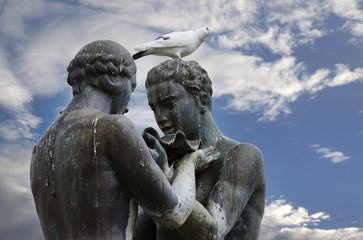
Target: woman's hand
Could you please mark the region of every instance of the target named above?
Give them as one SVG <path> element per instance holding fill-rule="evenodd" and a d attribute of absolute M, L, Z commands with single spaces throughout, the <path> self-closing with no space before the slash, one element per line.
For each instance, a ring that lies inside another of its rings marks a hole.
<path fill-rule="evenodd" d="M 199 172 L 205 169 L 209 166 L 212 161 L 217 160 L 220 154 L 215 148 L 216 147 L 212 146 L 204 149 L 200 149 L 195 152 L 197 154 L 196 159 L 197 161 L 195 167 L 196 172 Z"/>
<path fill-rule="evenodd" d="M 171 179 L 172 181 L 173 169 L 169 167 L 167 155 L 164 148 L 162 146 L 157 139 L 157 138 L 147 132 L 143 134 L 143 137 L 146 143 L 149 148 L 149 151 L 154 160 L 158 165 L 166 176 L 168 179 L 170 183 Z"/>

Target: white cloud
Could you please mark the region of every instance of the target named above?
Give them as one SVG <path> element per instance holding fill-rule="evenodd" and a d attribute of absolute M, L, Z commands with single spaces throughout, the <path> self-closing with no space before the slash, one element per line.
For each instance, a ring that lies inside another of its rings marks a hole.
<path fill-rule="evenodd" d="M 158 2 L 150 1 L 140 3 L 136 1 L 125 4 L 117 1 L 110 1 L 107 5 L 93 0 L 84 0 L 82 4 L 102 9 L 109 12 L 116 13 L 130 24 L 135 24 L 140 27 L 140 22 L 148 22 L 147 27 L 161 30 L 156 34 L 161 34 L 173 30 L 182 30 L 201 27 L 202 26 L 212 26 L 216 34 L 212 37 L 221 48 L 228 49 L 239 47 L 248 48 L 252 45 L 257 44 L 261 44 L 265 45 L 273 52 L 277 54 L 291 54 L 294 48 L 300 44 L 312 43 L 315 39 L 325 35 L 325 31 L 318 28 L 328 13 L 326 9 L 320 1 L 288 1 L 279 1 L 260 3 L 253 1 L 246 0 L 242 1 L 238 0 L 230 1 L 227 5 L 223 0 L 205 1 L 200 1 L 187 4 L 183 2 L 177 1 Z"/>
<path fill-rule="evenodd" d="M 209 57 L 201 57 L 200 63 L 208 72 L 213 83 L 214 95 L 216 97 L 226 96 L 228 98 L 227 109 L 238 111 L 255 112 L 260 114 L 259 120 L 268 120 L 272 121 L 282 114 L 290 114 L 289 104 L 295 101 L 301 94 L 314 94 L 326 88 L 340 86 L 363 78 L 363 69 L 357 68 L 352 71 L 345 65 L 338 63 L 333 71 L 325 68 L 318 69 L 315 73 L 307 74 L 304 63 L 297 63 L 295 57 L 285 57 L 273 62 L 263 62 L 262 58 L 251 56 L 246 56 L 236 52 L 222 53 L 206 46 L 200 50 L 200 55 Z M 218 62 L 218 66 L 214 65 Z"/>
<path fill-rule="evenodd" d="M 0 17 L 0 31 L 10 37 L 18 39 L 26 37 L 26 33 L 30 31 L 27 27 L 25 22 L 30 19 L 33 19 L 37 17 L 42 15 L 45 10 L 45 4 L 43 0 L 34 0 L 30 1 L 24 0 L 19 0 L 15 1 L 9 0 L 4 0 L 1 4 L 2 9 Z"/>
<path fill-rule="evenodd" d="M 330 1 L 332 12 L 346 20 L 345 21 L 343 28 L 346 29 L 356 36 L 359 37 L 363 36 L 363 12 L 360 8 L 362 7 L 360 5 L 361 1 L 359 0 L 349 0 L 343 1 L 335 0 L 331 1 Z"/>
<path fill-rule="evenodd" d="M 0 128 L 0 138 L 7 141 L 14 141 L 24 138 L 33 138 L 34 136 L 31 130 L 37 127 L 41 120 L 29 112 L 28 107 L 32 100 L 32 95 L 28 88 L 21 83 L 14 75 L 13 71 L 8 64 L 5 53 L 0 48 L 0 104 L 11 116 L 7 119 L 2 121 Z"/>
<path fill-rule="evenodd" d="M 287 239 L 312 240 L 318 240 L 329 239 L 342 240 L 363 239 L 363 228 L 353 228 L 321 229 L 317 228 L 319 222 L 330 219 L 330 217 L 327 213 L 319 212 L 313 214 L 309 214 L 308 210 L 302 207 L 294 207 L 292 203 L 290 203 L 283 199 L 277 199 L 266 205 L 265 212 L 261 228 L 260 239 L 269 240 Z"/>
<path fill-rule="evenodd" d="M 326 35 L 326 31 L 321 27 L 324 20 L 328 14 L 327 10 L 324 6 L 324 2 L 315 0 L 316 1 L 268 1 L 258 5 L 253 13 L 255 18 L 250 18 L 250 20 L 255 20 L 252 25 L 249 23 L 240 27 L 248 32 L 243 35 L 248 36 L 245 41 L 234 38 L 239 44 L 236 45 L 239 46 L 244 47 L 245 44 L 251 44 L 260 43 L 269 48 L 272 53 L 284 55 L 288 56 L 292 54 L 296 46 L 312 43 L 316 39 Z"/>
<path fill-rule="evenodd" d="M 20 108 L 24 108 L 25 104 L 30 102 L 32 99 L 31 93 L 22 85 L 14 75 L 12 70 L 8 64 L 7 58 L 6 54 L 4 50 L 0 49 L 0 104 L 4 107 L 9 109 Z"/>
<path fill-rule="evenodd" d="M 31 156 L 32 142 L 22 141 L 18 143 L 6 144 L 0 144 L 0 202 L 1 206 L 0 211 L 0 231 L 4 239 L 15 239 L 13 236 L 19 234 L 19 229 L 22 229 L 18 239 L 40 239 L 42 235 L 41 234 L 39 222 L 36 216 L 35 207 L 30 189 L 29 170 Z"/>
<path fill-rule="evenodd" d="M 363 78 L 363 70 L 359 68 L 351 70 L 345 64 L 336 64 L 335 69 L 322 68 L 309 75 L 303 62 L 297 62 L 293 54 L 297 46 L 308 44 L 312 44 L 314 40 L 327 34 L 327 30 L 323 27 L 324 22 L 333 9 L 337 12 L 338 7 L 328 1 L 276 1 L 263 4 L 252 1 L 232 1 L 227 5 L 222 0 L 200 1 L 192 5 L 175 1 L 159 2 L 149 1 L 145 2 L 133 1 L 127 2 L 111 1 L 106 4 L 93 0 L 83 0 L 76 6 L 52 2 L 42 2 L 38 0 L 36 4 L 47 7 L 47 11 L 38 10 L 33 19 L 42 14 L 51 20 L 39 28 L 15 49 L 19 57 L 12 60 L 12 64 L 18 63 L 19 69 L 8 72 L 8 80 L 12 76 L 29 90 L 21 97 L 40 95 L 49 96 L 66 89 L 66 66 L 80 48 L 84 45 L 96 39 L 112 39 L 121 43 L 133 54 L 133 47 L 166 32 L 194 28 L 209 25 L 213 27 L 216 32 L 210 36 L 209 42 L 211 46 L 205 44 L 192 56 L 185 59 L 196 59 L 208 71 L 213 82 L 216 97 L 227 96 L 229 100 L 226 108 L 237 111 L 257 112 L 260 116 L 259 120 L 274 120 L 282 114 L 290 114 L 289 104 L 295 101 L 303 93 L 313 94 L 325 88 L 339 86 Z M 262 44 L 269 48 L 271 52 L 282 56 L 273 62 L 266 62 L 262 57 L 242 55 L 232 50 L 236 48 L 251 49 Z M 147 71 L 153 66 L 166 58 L 147 57 L 149 58 L 137 60 L 139 89 L 144 90 L 143 84 Z M 20 24 L 14 26 L 20 30 L 25 24 L 25 19 L 30 18 L 28 9 L 18 16 Z M 350 8 L 346 14 L 338 12 L 347 19 L 359 19 L 359 12 Z M 69 17 L 49 18 L 52 14 L 63 13 L 68 9 L 71 14 Z M 4 12 L 3 17 L 9 19 Z M 16 7 L 7 2 L 9 6 Z"/>
<path fill-rule="evenodd" d="M 184 12 L 186 20 L 191 18 L 187 16 L 194 16 L 196 11 L 200 12 L 202 19 L 210 19 L 216 31 L 210 42 L 218 45 L 220 49 L 205 45 L 193 55 L 209 73 L 214 85 L 215 97 L 226 96 L 230 99 L 226 108 L 237 111 L 243 111 L 256 112 L 260 114 L 259 120 L 274 120 L 281 114 L 287 114 L 291 112 L 289 104 L 297 99 L 302 94 L 314 94 L 328 87 L 334 87 L 346 84 L 363 78 L 363 70 L 359 68 L 351 70 L 346 65 L 337 63 L 334 69 L 322 68 L 311 74 L 307 73 L 304 62 L 296 62 L 296 58 L 291 55 L 296 47 L 302 44 L 312 44 L 314 40 L 327 34 L 327 30 L 322 27 L 332 8 L 328 1 L 282 1 L 266 2 L 266 9 L 254 2 L 244 1 L 240 4 L 232 1 L 227 7 L 221 5 L 222 1 L 214 1 L 207 3 L 202 1 L 191 9 L 184 9 L 191 6 L 185 5 L 173 8 L 163 15 L 166 20 L 163 25 L 157 25 L 173 29 L 173 21 L 179 12 Z M 280 59 L 273 62 L 266 62 L 261 58 L 253 56 L 246 56 L 230 50 L 237 47 L 250 48 L 254 44 L 264 44 L 274 53 L 283 55 Z M 266 23 L 261 25 L 259 17 L 262 11 L 265 15 Z M 208 17 L 201 9 L 210 9 Z M 159 6 L 158 11 L 163 12 L 164 6 Z M 176 4 L 171 1 L 170 5 Z"/>
<path fill-rule="evenodd" d="M 258 43 L 261 43 L 269 47 L 270 51 L 275 54 L 278 54 L 291 55 L 292 51 L 293 46 L 294 48 L 295 42 L 292 35 L 292 34 L 289 30 L 285 29 L 281 29 L 276 25 L 272 25 L 274 26 L 269 27 L 268 31 L 260 36 L 256 37 L 255 41 Z"/>
<path fill-rule="evenodd" d="M 279 199 L 272 202 L 266 206 L 265 212 L 263 220 L 263 224 L 267 226 L 276 226 L 280 227 L 287 226 L 294 226 L 299 227 L 306 226 L 310 224 L 317 225 L 317 223 L 323 220 L 329 219 L 329 215 L 323 212 L 318 212 L 310 215 L 306 209 L 302 207 L 295 208 L 291 203 L 287 203 L 285 199 Z"/>
<path fill-rule="evenodd" d="M 304 227 L 299 228 L 281 228 L 280 234 L 287 239 L 296 239 L 303 240 L 301 239 L 312 240 L 323 240 L 327 239 L 338 240 L 354 240 L 363 239 L 363 229 L 354 227 L 347 228 L 331 229 L 312 229 Z"/>
<path fill-rule="evenodd" d="M 38 136 L 32 131 L 41 123 L 41 119 L 37 117 L 25 110 L 18 109 L 12 113 L 8 120 L 3 120 L 0 129 L 0 139 L 4 140 L 7 142 L 15 142 L 22 139 L 30 139 L 34 140 L 34 138 Z"/>
<path fill-rule="evenodd" d="M 346 156 L 345 155 L 345 154 L 341 152 L 332 150 L 332 149 L 326 147 L 322 147 L 322 146 L 318 144 L 314 144 L 310 146 L 314 149 L 314 151 L 322 156 L 319 158 L 322 158 L 329 159 L 331 162 L 336 163 L 345 161 L 351 158 L 352 157 Z"/>

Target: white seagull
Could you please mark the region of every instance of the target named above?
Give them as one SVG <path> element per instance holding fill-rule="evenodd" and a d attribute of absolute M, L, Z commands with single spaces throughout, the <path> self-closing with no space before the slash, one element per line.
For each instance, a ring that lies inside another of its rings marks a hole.
<path fill-rule="evenodd" d="M 137 53 L 133 55 L 133 59 L 135 60 L 144 56 L 149 55 L 168 56 L 172 58 L 181 58 L 189 55 L 195 51 L 211 33 L 212 29 L 209 27 L 204 27 L 199 29 L 179 32 L 175 32 L 169 33 L 159 37 L 152 41 L 143 44 L 134 48 Z"/>

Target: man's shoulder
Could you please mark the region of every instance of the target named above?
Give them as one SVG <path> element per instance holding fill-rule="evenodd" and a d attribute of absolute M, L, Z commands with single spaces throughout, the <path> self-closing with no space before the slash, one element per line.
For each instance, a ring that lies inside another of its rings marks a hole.
<path fill-rule="evenodd" d="M 116 129 L 115 128 L 129 129 L 130 127 L 134 127 L 134 125 L 132 121 L 127 117 L 123 115 L 117 114 L 105 114 L 95 119 L 94 121 L 96 121 L 98 125 L 100 125 L 108 129 L 112 128 Z"/>
<path fill-rule="evenodd" d="M 107 134 L 111 132 L 118 132 L 124 129 L 132 129 L 134 126 L 131 120 L 125 116 L 120 114 L 109 114 L 96 111 L 89 111 L 85 114 L 84 112 L 74 113 L 70 112 L 65 114 L 60 120 L 61 125 L 68 129 L 72 128 L 76 128 L 82 130 L 90 126 L 100 134 L 103 132 Z"/>
<path fill-rule="evenodd" d="M 120 143 L 123 142 L 129 142 L 136 138 L 141 137 L 140 133 L 132 121 L 128 117 L 121 115 L 111 114 L 107 114 L 109 115 L 104 115 L 96 119 L 95 118 L 96 131 L 101 134 L 106 141 L 107 142 L 111 141 L 111 142 L 115 141 Z M 128 141 L 125 141 L 127 135 Z"/>
<path fill-rule="evenodd" d="M 238 164 L 240 166 L 244 168 L 258 168 L 263 167 L 264 163 L 264 158 L 259 148 L 252 144 L 248 143 L 238 143 L 232 147 L 228 152 L 227 156 L 227 160 L 229 159 L 235 162 L 234 164 Z"/>
<path fill-rule="evenodd" d="M 231 148 L 226 157 L 224 164 L 225 174 L 234 179 L 232 182 L 239 183 L 251 180 L 251 189 L 259 188 L 263 189 L 265 182 L 264 164 L 264 160 L 263 156 L 261 152 L 255 145 L 248 143 L 239 143 Z"/>
<path fill-rule="evenodd" d="M 234 152 L 235 151 L 239 151 L 238 152 L 250 157 L 259 158 L 263 160 L 263 156 L 259 148 L 256 146 L 252 144 L 248 143 L 240 143 L 238 144 L 232 148 Z"/>

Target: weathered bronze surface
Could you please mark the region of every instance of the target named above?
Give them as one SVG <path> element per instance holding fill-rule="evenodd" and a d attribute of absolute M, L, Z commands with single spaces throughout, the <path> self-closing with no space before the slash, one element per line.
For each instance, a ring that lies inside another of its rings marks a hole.
<path fill-rule="evenodd" d="M 45 239 L 132 239 L 133 228 L 137 213 L 137 203 L 160 225 L 171 229 L 180 227 L 193 209 L 195 198 L 195 168 L 204 161 L 208 163 L 216 158 L 212 150 L 189 151 L 174 164 L 174 172 L 168 167 L 165 151 L 154 136 L 147 134 L 143 138 L 131 121 L 121 114 L 127 111 L 127 106 L 131 93 L 136 86 L 136 67 L 128 51 L 116 42 L 104 40 L 92 42 L 81 49 L 69 64 L 67 81 L 73 88 L 73 99 L 62 113 L 50 126 L 34 147 L 31 163 L 31 186 L 37 211 Z M 171 184 L 158 164 L 173 177 Z"/>
<path fill-rule="evenodd" d="M 153 222 L 149 220 L 145 214 L 140 211 L 135 230 L 135 239 L 156 239 L 164 240 L 171 239 L 175 240 L 182 239 L 194 240 L 209 239 L 258 239 L 260 226 L 264 211 L 265 195 L 265 182 L 263 156 L 259 150 L 251 144 L 239 143 L 225 136 L 218 128 L 211 115 L 211 101 L 212 91 L 211 82 L 205 70 L 195 61 L 185 62 L 178 60 L 170 60 L 160 64 L 149 71 L 146 82 L 149 105 L 153 111 L 158 125 L 166 135 L 178 131 L 184 132 L 187 139 L 201 140 L 202 148 L 214 147 L 219 153 L 219 158 L 202 171 L 198 172 L 196 178 L 196 201 L 192 212 L 184 224 L 179 228 L 172 230 L 166 228 L 156 222 L 158 234 L 154 234 Z"/>
<path fill-rule="evenodd" d="M 149 71 L 146 82 L 149 105 L 154 112 L 157 123 L 165 136 L 160 137 L 156 130 L 148 128 L 141 135 L 132 122 L 124 115 L 132 92 L 136 85 L 136 67 L 128 51 L 116 42 L 103 40 L 93 42 L 83 47 L 69 64 L 67 82 L 72 86 L 73 98 L 61 115 L 52 123 L 34 147 L 31 163 L 31 186 L 37 211 L 45 239 L 158 239 L 162 240 L 195 239 L 257 239 L 264 210 L 265 194 L 265 180 L 262 154 L 255 146 L 238 142 L 227 137 L 219 130 L 212 117 L 211 110 L 212 87 L 207 72 L 196 63 L 171 60 L 160 64 Z"/>

